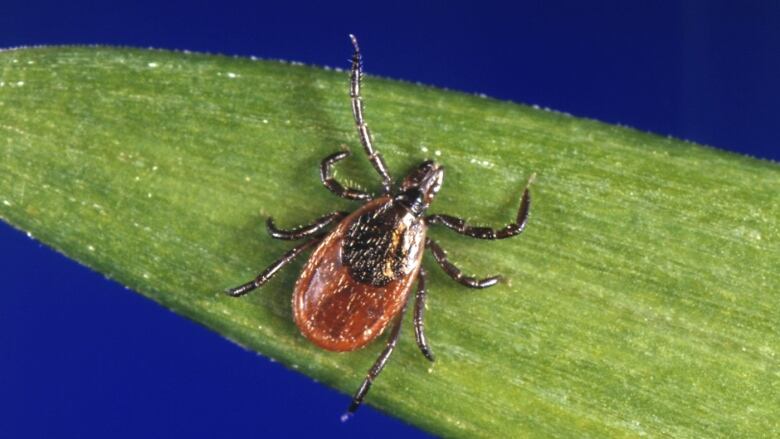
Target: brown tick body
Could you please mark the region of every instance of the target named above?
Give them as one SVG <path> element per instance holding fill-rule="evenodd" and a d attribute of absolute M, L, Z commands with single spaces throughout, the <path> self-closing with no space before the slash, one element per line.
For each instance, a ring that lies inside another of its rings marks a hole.
<path fill-rule="evenodd" d="M 368 203 L 346 218 L 321 242 L 308 261 L 296 285 L 293 297 L 293 310 L 295 322 L 303 334 L 316 345 L 331 351 L 352 351 L 363 347 L 379 336 L 388 324 L 402 309 L 419 270 L 424 248 L 426 227 L 423 221 L 410 214 L 388 197 L 380 197 Z"/>
<path fill-rule="evenodd" d="M 295 323 L 305 337 L 321 348 L 340 352 L 360 349 L 378 337 L 392 322 L 392 329 L 386 345 L 355 394 L 347 414 L 353 413 L 361 404 L 372 383 L 383 369 L 397 342 L 410 291 L 417 280 L 414 308 L 414 327 L 417 344 L 425 357 L 434 360 L 424 332 L 423 321 L 427 291 L 425 285 L 426 275 L 421 263 L 424 250 L 429 248 L 441 268 L 456 281 L 471 288 L 485 288 L 498 283 L 498 276 L 481 279 L 466 276 L 448 260 L 445 251 L 434 241 L 426 237 L 427 226 L 440 224 L 466 236 L 482 239 L 503 239 L 522 233 L 527 221 L 530 207 L 530 193 L 526 185 L 515 221 L 501 229 L 469 226 L 463 219 L 447 215 L 424 215 L 442 184 L 445 169 L 429 160 L 410 172 L 395 191 L 382 155 L 373 148 L 370 132 L 364 120 L 361 95 L 361 56 L 355 36 L 350 35 L 354 48 L 350 85 L 353 113 L 361 142 L 372 164 L 382 179 L 382 193 L 377 197 L 353 188 L 344 187 L 332 175 L 332 166 L 348 156 L 349 152 L 339 152 L 326 157 L 321 164 L 321 180 L 326 187 L 340 197 L 366 202 L 353 213 L 334 212 L 317 219 L 313 224 L 290 230 L 279 230 L 269 217 L 267 224 L 271 237 L 288 240 L 308 239 L 289 251 L 250 282 L 227 291 L 230 296 L 239 297 L 263 285 L 284 266 L 308 248 L 316 246 L 296 284 L 293 296 L 293 311 Z M 329 232 L 323 231 L 335 223 L 335 227 Z"/>

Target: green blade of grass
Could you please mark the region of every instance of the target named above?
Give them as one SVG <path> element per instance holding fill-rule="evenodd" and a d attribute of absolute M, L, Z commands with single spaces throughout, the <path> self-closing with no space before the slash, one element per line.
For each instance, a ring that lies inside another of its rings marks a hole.
<path fill-rule="evenodd" d="M 368 76 L 364 91 L 367 118 L 395 179 L 425 158 L 435 158 L 449 172 L 432 211 L 464 216 L 476 223 L 501 226 L 513 218 L 525 180 L 535 171 L 531 220 L 522 237 L 498 242 L 475 241 L 441 229 L 430 232 L 466 272 L 481 275 L 503 274 L 508 281 L 486 291 L 467 290 L 451 281 L 426 257 L 430 280 L 426 329 L 438 361 L 431 366 L 418 352 L 407 320 L 399 348 L 368 397 L 369 403 L 438 435 L 466 437 L 603 437 L 607 436 L 768 437 L 780 435 L 780 293 L 780 171 L 777 165 L 679 141 L 504 102 Z M 291 246 L 266 236 L 263 221 L 272 214 L 282 228 L 300 224 L 332 210 L 350 210 L 357 205 L 334 197 L 319 184 L 317 165 L 326 154 L 348 147 L 357 154 L 338 167 L 338 178 L 374 191 L 379 181 L 360 151 L 349 109 L 346 73 L 289 64 L 159 51 L 97 48 L 40 48 L 0 52 L 0 217 L 61 252 L 237 342 L 350 394 L 382 347 L 379 342 L 360 352 L 338 354 L 321 351 L 302 338 L 291 320 L 290 295 L 304 257 L 263 288 L 242 299 L 227 298 L 220 291 L 248 280 Z M 331 406 L 335 418 L 344 408 Z"/>

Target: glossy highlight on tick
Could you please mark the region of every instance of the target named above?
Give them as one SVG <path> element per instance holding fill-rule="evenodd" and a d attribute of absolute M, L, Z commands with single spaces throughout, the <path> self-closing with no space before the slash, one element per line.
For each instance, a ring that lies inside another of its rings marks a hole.
<path fill-rule="evenodd" d="M 423 355 L 432 362 L 434 357 L 425 335 L 424 318 L 426 295 L 426 273 L 421 264 L 424 250 L 430 250 L 436 262 L 452 279 L 469 288 L 486 288 L 496 284 L 501 277 L 495 276 L 480 279 L 467 276 L 448 259 L 445 250 L 425 235 L 429 226 L 440 225 L 472 238 L 492 240 L 512 237 L 522 232 L 528 220 L 531 200 L 528 185 L 524 189 L 515 221 L 500 229 L 470 226 L 461 218 L 440 214 L 426 215 L 427 210 L 443 183 L 444 167 L 427 160 L 412 170 L 395 188 L 382 155 L 374 148 L 370 132 L 364 118 L 364 108 L 360 92 L 362 75 L 361 55 L 356 37 L 349 35 L 354 49 L 350 79 L 350 95 L 353 114 L 360 141 L 369 160 L 381 179 L 382 191 L 376 196 L 341 184 L 333 176 L 333 166 L 350 155 L 346 150 L 327 156 L 320 165 L 320 178 L 325 187 L 340 197 L 364 203 L 355 212 L 332 212 L 317 219 L 311 224 L 288 230 L 279 229 L 270 217 L 267 222 L 269 234 L 278 240 L 303 240 L 249 282 L 226 291 L 230 296 L 239 297 L 265 284 L 283 267 L 309 248 L 315 247 L 295 286 L 292 299 L 294 320 L 303 335 L 317 346 L 330 351 L 345 352 L 362 348 L 380 336 L 389 325 L 390 333 L 384 348 L 356 392 L 344 420 L 358 409 L 373 382 L 385 366 L 397 343 L 410 292 L 416 281 L 413 317 L 416 342 Z"/>

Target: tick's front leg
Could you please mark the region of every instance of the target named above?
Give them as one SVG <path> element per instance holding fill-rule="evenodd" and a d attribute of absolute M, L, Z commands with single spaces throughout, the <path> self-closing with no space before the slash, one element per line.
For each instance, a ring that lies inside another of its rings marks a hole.
<path fill-rule="evenodd" d="M 361 143 L 370 161 L 382 180 L 383 194 L 389 193 L 391 189 L 392 180 L 388 172 L 387 167 L 382 156 L 373 146 L 371 133 L 365 121 L 363 104 L 360 90 L 362 77 L 362 59 L 357 40 L 354 35 L 349 35 L 354 49 L 352 60 L 352 66 L 350 76 L 350 94 L 353 115 Z"/>
<path fill-rule="evenodd" d="M 426 217 L 426 222 L 430 225 L 442 225 L 464 235 L 479 239 L 491 240 L 508 238 L 520 234 L 524 229 L 528 220 L 531 201 L 529 187 L 534 177 L 533 175 L 529 180 L 523 193 L 520 205 L 515 222 L 509 224 L 503 228 L 498 230 L 487 227 L 477 227 L 469 225 L 463 219 L 448 215 L 435 214 Z"/>

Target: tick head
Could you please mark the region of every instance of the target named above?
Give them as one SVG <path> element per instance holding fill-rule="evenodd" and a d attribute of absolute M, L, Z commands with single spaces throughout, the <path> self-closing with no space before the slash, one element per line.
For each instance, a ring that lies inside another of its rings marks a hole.
<path fill-rule="evenodd" d="M 433 199 L 440 189 L 444 178 L 444 168 L 432 161 L 429 160 L 424 162 L 412 171 L 405 177 L 400 186 L 400 192 L 397 199 L 412 210 L 417 216 L 426 210 Z"/>

